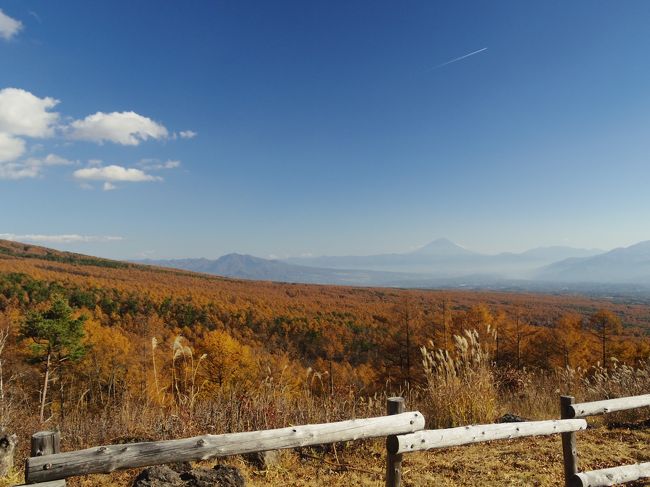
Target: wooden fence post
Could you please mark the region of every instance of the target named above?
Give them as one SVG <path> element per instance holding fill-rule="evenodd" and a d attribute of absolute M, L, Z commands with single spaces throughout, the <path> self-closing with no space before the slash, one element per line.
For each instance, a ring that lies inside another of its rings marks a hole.
<path fill-rule="evenodd" d="M 573 432 L 562 433 L 563 460 L 564 466 L 565 487 L 571 487 L 573 477 L 578 473 L 578 461 L 576 441 L 576 433 Z M 561 419 L 570 419 L 574 417 L 574 414 L 572 406 L 575 402 L 575 398 L 572 396 L 561 396 L 560 400 L 561 412 Z"/>
<path fill-rule="evenodd" d="M 401 487 L 401 474 L 402 454 L 393 454 L 388 451 L 388 442 L 390 441 L 390 437 L 386 438 L 387 450 L 387 459 L 386 482 L 386 487 Z M 405 410 L 405 402 L 403 397 L 392 397 L 387 399 L 387 415 L 393 415 L 403 413 Z"/>
<path fill-rule="evenodd" d="M 57 431 L 40 431 L 31 436 L 31 451 L 30 456 L 34 457 L 53 454 L 56 453 L 60 453 L 60 433 Z"/>
<path fill-rule="evenodd" d="M 41 431 L 32 435 L 31 440 L 31 446 L 30 457 L 36 457 L 58 453 L 60 453 L 60 433 L 57 431 Z M 45 487 L 66 487 L 66 481 L 66 479 L 49 482 L 38 483 L 31 485 Z M 27 478 L 27 466 L 26 464 L 25 475 Z"/>

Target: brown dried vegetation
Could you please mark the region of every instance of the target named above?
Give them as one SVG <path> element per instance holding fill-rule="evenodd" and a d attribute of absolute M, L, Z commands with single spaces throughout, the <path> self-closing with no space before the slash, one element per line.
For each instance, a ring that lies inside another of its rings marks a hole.
<path fill-rule="evenodd" d="M 423 410 L 431 428 L 492 421 L 507 411 L 533 419 L 557 417 L 559 394 L 570 392 L 584 400 L 650 392 L 650 306 L 645 303 L 563 296 L 477 292 L 381 289 L 248 282 L 104 260 L 0 241 L 0 422 L 21 436 L 21 455 L 25 456 L 28 436 L 39 429 L 60 427 L 66 450 L 98 444 L 270 428 L 383 414 L 386 395 L 405 395 L 410 408 Z M 490 456 L 509 465 L 501 481 L 516 485 L 556 485 L 560 474 L 559 438 L 465 448 L 410 456 L 407 462 L 406 485 L 463 485 L 475 475 L 489 475 Z M 19 328 L 30 312 L 48 310 L 57 295 L 70 304 L 74 317 L 85 316 L 83 357 L 53 373 L 42 425 L 39 421 L 39 404 L 43 387 L 43 363 L 34 362 L 29 340 L 20 339 Z M 251 484 L 320 485 L 308 479 L 326 479 L 329 485 L 381 485 L 383 454 L 381 442 L 366 442 L 361 446 L 329 453 L 325 462 L 286 454 L 281 467 L 262 474 L 246 469 Z M 612 452 L 620 448 L 622 458 L 636 457 L 608 432 L 588 432 L 581 443 L 604 441 Z M 111 482 L 97 478 L 75 481 L 80 485 L 113 485 L 133 477 L 127 473 L 113 476 Z M 529 445 L 541 445 L 531 458 Z M 506 461 L 507 451 L 522 450 Z M 615 420 L 639 419 L 623 415 Z M 643 441 L 642 431 L 633 440 Z"/>

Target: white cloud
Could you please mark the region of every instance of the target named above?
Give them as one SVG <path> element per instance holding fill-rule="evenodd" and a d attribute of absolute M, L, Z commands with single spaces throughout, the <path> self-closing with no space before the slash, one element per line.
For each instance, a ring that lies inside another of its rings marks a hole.
<path fill-rule="evenodd" d="M 25 144 L 24 140 L 12 136 L 5 133 L 0 132 L 0 179 L 16 179 L 33 178 L 38 176 L 38 168 L 31 167 L 24 164 L 13 162 L 25 153 Z"/>
<path fill-rule="evenodd" d="M 188 130 L 184 131 L 180 131 L 179 133 L 180 137 L 186 139 L 190 139 L 196 137 L 198 134 L 195 132 L 191 130 Z"/>
<path fill-rule="evenodd" d="M 14 88 L 0 89 L 0 179 L 12 179 L 35 178 L 40 174 L 40 168 L 47 165 L 61 165 L 70 162 L 52 154 L 43 159 L 31 158 L 24 161 L 18 161 L 26 152 L 26 141 L 16 136 L 39 137 L 49 137 L 53 135 L 59 118 L 58 113 L 48 111 L 59 102 L 51 97 L 40 98 L 25 90 Z"/>
<path fill-rule="evenodd" d="M 111 165 L 102 167 L 90 167 L 76 170 L 73 174 L 76 179 L 83 180 L 90 180 L 114 182 L 138 182 L 159 181 L 163 179 L 157 176 L 150 175 L 139 169 L 122 167 L 117 165 Z"/>
<path fill-rule="evenodd" d="M 174 169 L 180 167 L 181 162 L 177 160 L 170 160 L 162 162 L 157 159 L 142 159 L 136 164 L 144 169 L 151 170 Z"/>
<path fill-rule="evenodd" d="M 12 180 L 38 177 L 40 173 L 40 169 L 35 166 L 30 166 L 20 163 L 11 162 L 0 164 L 0 179 L 8 179 Z"/>
<path fill-rule="evenodd" d="M 31 154 L 35 154 L 43 151 L 45 147 L 43 144 L 39 143 L 34 143 L 36 144 L 32 144 L 29 148 L 29 153 Z"/>
<path fill-rule="evenodd" d="M 74 121 L 70 125 L 70 138 L 80 140 L 86 140 L 100 143 L 107 141 L 125 145 L 138 145 L 141 141 L 145 141 L 150 138 L 155 139 L 165 139 L 168 135 L 168 131 L 164 126 L 146 117 L 131 111 L 129 112 L 116 112 L 108 113 L 98 112 L 83 119 Z"/>
<path fill-rule="evenodd" d="M 45 243 L 79 243 L 102 242 L 108 242 L 125 240 L 124 238 L 119 236 L 99 236 L 74 234 L 52 235 L 32 234 L 20 235 L 8 233 L 0 233 L 0 239 L 15 241 L 40 242 Z"/>
<path fill-rule="evenodd" d="M 36 166 L 40 167 L 45 166 L 60 166 L 73 165 L 78 163 L 64 158 L 54 154 L 49 154 L 43 158 L 30 158 L 25 160 L 23 164 L 30 166 Z"/>
<path fill-rule="evenodd" d="M 53 154 L 49 154 L 43 158 L 29 158 L 19 161 L 17 157 L 8 160 L 11 162 L 2 162 L 0 157 L 0 179 L 16 179 L 35 178 L 41 175 L 43 168 L 47 166 L 59 166 L 76 164 L 75 162 Z M 16 140 L 24 144 L 24 140 L 16 139 Z M 4 137 L 0 132 L 0 141 Z"/>
<path fill-rule="evenodd" d="M 68 166 L 80 163 L 54 154 L 42 157 L 43 147 L 40 143 L 31 143 L 28 148 L 26 138 L 66 137 L 70 139 L 94 141 L 101 144 L 106 141 L 124 145 L 134 146 L 152 138 L 158 140 L 169 138 L 169 133 L 163 125 L 132 111 L 106 113 L 98 112 L 81 120 L 77 120 L 65 125 L 61 122 L 59 113 L 51 111 L 60 101 L 50 97 L 41 98 L 25 90 L 17 88 L 2 88 L 0 92 L 0 179 L 36 178 L 42 174 L 44 168 L 52 166 Z M 156 159 L 144 160 L 139 169 L 122 167 L 117 165 L 104 166 L 100 159 L 90 159 L 86 168 L 77 170 L 73 174 L 76 179 L 84 181 L 102 181 L 104 190 L 112 190 L 116 188 L 113 182 L 120 181 L 135 182 L 160 181 L 161 177 L 146 173 L 150 171 L 179 168 L 181 161 L 173 160 L 161 161 Z M 190 131 L 183 131 L 180 136 L 184 138 L 193 138 L 197 133 Z M 178 138 L 174 132 L 171 138 Z"/>
<path fill-rule="evenodd" d="M 0 8 L 0 36 L 6 40 L 8 40 L 15 36 L 23 27 L 23 23 L 6 15 Z"/>
<path fill-rule="evenodd" d="M 177 160 L 169 160 L 167 161 L 161 165 L 161 169 L 172 169 L 180 167 L 181 163 Z"/>
<path fill-rule="evenodd" d="M 13 161 L 17 159 L 25 153 L 25 144 L 24 140 L 17 138 L 5 133 L 0 132 L 0 164 L 10 161 Z"/>
<path fill-rule="evenodd" d="M 58 104 L 58 100 L 48 97 L 40 98 L 25 90 L 14 88 L 0 89 L 0 131 L 12 135 L 35 137 L 51 137 L 54 133 L 55 126 L 59 118 L 59 113 L 48 111 Z"/>

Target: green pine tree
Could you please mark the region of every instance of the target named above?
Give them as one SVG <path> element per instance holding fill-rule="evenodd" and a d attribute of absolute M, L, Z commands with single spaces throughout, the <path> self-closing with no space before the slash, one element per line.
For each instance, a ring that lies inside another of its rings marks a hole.
<path fill-rule="evenodd" d="M 86 317 L 73 318 L 72 310 L 65 299 L 60 296 L 55 296 L 49 308 L 44 312 L 30 312 L 22 324 L 20 331 L 22 338 L 29 339 L 33 342 L 31 348 L 33 361 L 45 364 L 43 389 L 41 394 L 40 419 L 43 423 L 49 382 L 54 371 L 58 371 L 62 389 L 63 368 L 66 363 L 76 361 L 83 357 L 86 351 L 82 341 L 84 334 L 84 324 Z M 63 393 L 61 393 L 61 406 L 63 409 Z"/>

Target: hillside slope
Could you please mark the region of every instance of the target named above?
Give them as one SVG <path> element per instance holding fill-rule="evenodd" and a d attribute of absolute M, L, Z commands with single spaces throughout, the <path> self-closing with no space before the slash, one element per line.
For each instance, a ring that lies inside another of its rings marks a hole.
<path fill-rule="evenodd" d="M 588 313 L 602 307 L 612 310 L 625 317 L 625 322 L 632 326 L 650 327 L 650 311 L 647 300 L 636 297 L 625 297 L 602 299 L 570 294 L 566 295 L 521 292 L 511 293 L 487 291 L 443 290 L 404 290 L 388 288 L 278 283 L 265 281 L 242 280 L 168 268 L 112 260 L 77 254 L 9 241 L 0 240 L 0 274 L 22 273 L 33 278 L 54 282 L 69 282 L 75 285 L 112 289 L 117 286 L 127 292 L 143 293 L 156 298 L 191 296 L 196 302 L 233 302 L 237 308 L 250 309 L 257 306 L 280 314 L 288 307 L 308 315 L 334 311 L 354 315 L 362 324 L 374 316 L 381 322 L 403 304 L 404 298 L 409 297 L 414 305 L 439 306 L 444 299 L 453 304 L 453 308 L 464 310 L 483 302 L 513 315 L 523 308 L 530 319 L 548 323 L 564 312 Z"/>
<path fill-rule="evenodd" d="M 29 436 L 43 426 L 38 416 L 43 364 L 29 359 L 36 350 L 21 338 L 20 325 L 29 317 L 37 317 L 63 298 L 74 317 L 84 316 L 84 357 L 77 362 L 65 361 L 65 375 L 59 366 L 46 409 L 52 427 L 61 427 L 66 449 L 79 449 L 136 438 L 159 439 L 261 429 L 382 415 L 385 397 L 409 388 L 409 406 L 422 411 L 433 424 L 450 424 L 451 413 L 458 414 L 459 401 L 449 402 L 453 390 L 468 388 L 462 420 L 468 423 L 490 422 L 508 410 L 538 418 L 555 417 L 558 383 L 553 370 L 563 370 L 568 356 L 577 370 L 588 370 L 600 359 L 600 343 L 591 331 L 577 327 L 598 310 L 610 311 L 623 320 L 626 334 L 608 342 L 608 353 L 624 363 L 642 364 L 649 353 L 650 307 L 647 303 L 537 294 L 386 289 L 247 281 L 165 268 L 132 264 L 0 241 L 0 330 L 8 330 L 9 338 L 2 356 L 4 370 L 11 371 L 12 379 L 5 383 L 3 422 L 24 438 L 20 461 L 26 456 Z M 368 469 L 381 472 L 383 441 L 338 450 L 328 461 L 361 465 L 363 476 L 332 470 L 316 459 L 317 467 L 305 465 L 305 458 L 290 457 L 275 471 L 251 474 L 251 484 L 314 485 L 367 485 Z M 465 335 L 475 328 L 486 357 L 477 365 L 473 358 L 465 365 L 480 382 L 457 377 L 458 382 L 442 387 L 445 373 L 437 377 L 423 367 L 421 347 L 444 346 L 453 353 L 453 335 Z M 449 481 L 449 485 L 466 485 L 492 471 L 494 464 L 457 468 L 464 452 L 435 453 L 437 460 L 450 459 L 453 469 L 439 462 L 431 469 L 430 454 L 413 457 L 405 478 L 415 485 Z M 518 457 L 517 462 L 494 461 L 509 468 L 499 470 L 500 480 L 526 486 L 534 477 L 539 485 L 555 485 L 561 476 L 558 439 L 545 441 L 545 454 L 531 453 L 529 468 L 522 468 L 519 446 L 499 454 Z M 622 459 L 636 461 L 641 448 L 623 450 L 621 442 L 600 433 L 593 437 L 602 455 L 602 447 L 618 448 Z M 130 485 L 133 474 L 126 472 L 98 480 L 94 477 L 80 480 L 87 486 Z M 515 375 L 518 385 L 497 390 L 503 370 Z M 586 396 L 585 376 L 576 376 L 573 392 Z M 627 393 L 644 382 L 621 383 Z M 487 447 L 471 450 L 483 459 Z M 498 350 L 491 327 L 498 328 Z M 521 442 L 522 448 L 531 452 L 529 442 Z M 585 448 L 585 464 L 592 458 Z"/>

